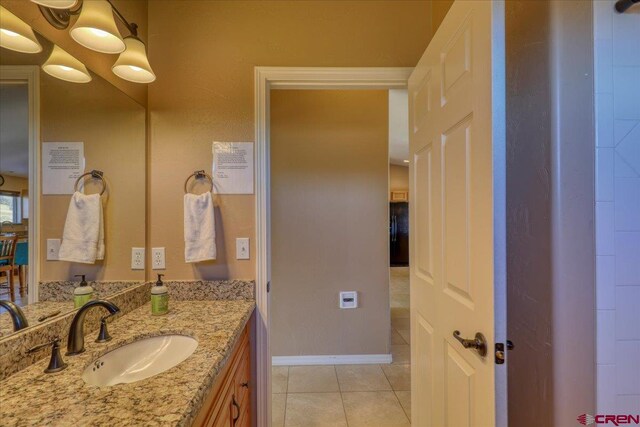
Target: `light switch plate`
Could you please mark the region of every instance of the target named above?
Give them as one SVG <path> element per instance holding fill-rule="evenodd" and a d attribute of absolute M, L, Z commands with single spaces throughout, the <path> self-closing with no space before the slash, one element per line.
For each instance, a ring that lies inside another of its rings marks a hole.
<path fill-rule="evenodd" d="M 236 260 L 246 260 L 250 259 L 249 238 L 236 238 Z"/>
<path fill-rule="evenodd" d="M 165 270 L 165 247 L 158 247 L 156 248 L 152 248 L 152 270 Z"/>
<path fill-rule="evenodd" d="M 136 248 L 132 248 L 131 269 L 134 270 L 144 270 L 145 266 L 145 248 Z"/>
<path fill-rule="evenodd" d="M 61 239 L 47 239 L 47 252 L 46 259 L 49 260 L 59 260 L 59 252 L 61 243 Z"/>

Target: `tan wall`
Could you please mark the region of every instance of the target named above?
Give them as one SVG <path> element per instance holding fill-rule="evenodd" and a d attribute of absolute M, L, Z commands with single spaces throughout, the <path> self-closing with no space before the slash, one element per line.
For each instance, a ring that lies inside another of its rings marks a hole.
<path fill-rule="evenodd" d="M 430 40 L 429 2 L 409 1 L 314 1 L 310 2 L 232 1 L 155 1 L 149 2 L 150 58 L 159 79 L 149 87 L 151 151 L 150 245 L 166 247 L 167 277 L 183 279 L 202 278 L 255 278 L 255 260 L 235 261 L 235 238 L 251 237 L 251 253 L 255 255 L 254 196 L 223 195 L 217 199 L 217 229 L 218 261 L 194 266 L 184 263 L 182 188 L 185 177 L 196 169 L 211 169 L 211 141 L 254 141 L 253 98 L 255 66 L 414 66 Z"/>
<path fill-rule="evenodd" d="M 6 175 L 3 174 L 4 180 L 4 184 L 0 188 L 0 190 L 19 192 L 22 190 L 28 190 L 28 179 L 14 176 Z"/>
<path fill-rule="evenodd" d="M 389 191 L 409 191 L 409 168 L 404 166 L 390 164 L 389 167 Z"/>
<path fill-rule="evenodd" d="M 540 172 L 549 170 L 551 143 L 549 116 L 549 60 L 550 36 L 549 32 L 550 18 L 548 2 L 510 1 L 506 3 L 507 21 L 507 94 L 507 172 L 508 250 L 507 254 L 508 336 L 522 351 L 513 351 L 509 353 L 508 378 L 510 385 L 522 383 L 523 387 L 509 387 L 509 421 L 511 425 L 530 427 L 541 425 L 552 425 L 553 389 L 552 331 L 551 242 L 550 200 L 551 182 L 549 175 Z M 537 91 L 529 91 L 529 87 L 536 87 Z"/>
<path fill-rule="evenodd" d="M 592 3 L 580 1 L 506 1 L 507 141 L 507 276 L 508 336 L 515 344 L 515 350 L 508 354 L 508 383 L 509 425 L 526 427 L 571 425 L 577 414 L 595 412 L 595 302 L 594 199 L 593 48 Z"/>
<path fill-rule="evenodd" d="M 431 0 L 431 26 L 435 31 L 439 27 L 454 1 L 455 0 Z"/>
<path fill-rule="evenodd" d="M 389 352 L 388 195 L 388 92 L 381 91 L 286 91 L 271 92 L 271 148 L 272 312 L 271 347 L 273 356 L 356 354 L 385 354 Z M 359 292 L 360 308 L 353 310 L 339 310 L 338 303 L 339 290 L 355 290 Z"/>
<path fill-rule="evenodd" d="M 46 142 L 84 142 L 86 170 L 98 169 L 103 171 L 110 190 L 103 196 L 104 208 L 106 254 L 104 261 L 91 265 L 46 260 L 46 238 L 61 238 L 70 199 L 70 195 L 41 195 L 41 280 L 59 280 L 72 279 L 73 274 L 87 274 L 90 280 L 142 280 L 146 277 L 144 271 L 131 271 L 131 247 L 145 247 L 145 202 L 146 198 L 145 177 L 145 114 L 145 109 L 107 82 L 97 77 L 85 85 L 73 85 L 54 78 L 41 71 L 41 141 Z M 92 193 L 99 190 L 98 184 L 87 184 L 87 193 Z"/>

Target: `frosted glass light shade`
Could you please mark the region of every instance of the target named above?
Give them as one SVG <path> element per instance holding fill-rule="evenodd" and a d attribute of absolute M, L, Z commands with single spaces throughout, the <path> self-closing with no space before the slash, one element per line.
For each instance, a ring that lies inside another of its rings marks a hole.
<path fill-rule="evenodd" d="M 0 5 L 0 46 L 4 48 L 24 53 L 37 53 L 42 51 L 42 47 L 38 41 L 31 27 L 15 15 Z"/>
<path fill-rule="evenodd" d="M 77 4 L 79 0 L 31 0 L 32 2 L 49 8 L 56 9 L 71 9 Z"/>
<path fill-rule="evenodd" d="M 56 45 L 54 45 L 53 51 L 47 60 L 42 66 L 43 71 L 52 76 L 69 82 L 78 83 L 87 83 L 92 79 L 87 69 L 84 64 Z"/>
<path fill-rule="evenodd" d="M 116 54 L 124 51 L 125 45 L 115 23 L 111 6 L 107 0 L 84 0 L 79 18 L 70 30 L 70 34 L 73 39 L 80 44 L 90 49 L 103 53 Z"/>
<path fill-rule="evenodd" d="M 112 67 L 112 71 L 118 76 L 126 80 L 137 83 L 152 83 L 157 78 L 151 68 L 147 57 L 145 45 L 139 38 L 129 36 L 124 39 L 126 46 L 125 51 L 121 53 L 117 61 Z"/>

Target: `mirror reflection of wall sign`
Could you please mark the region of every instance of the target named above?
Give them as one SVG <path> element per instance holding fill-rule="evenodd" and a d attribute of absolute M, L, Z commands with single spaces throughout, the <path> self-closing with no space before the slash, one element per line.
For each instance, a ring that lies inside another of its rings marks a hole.
<path fill-rule="evenodd" d="M 213 142 L 213 164 L 214 192 L 218 194 L 254 194 L 253 180 L 254 155 L 252 142 Z"/>
<path fill-rule="evenodd" d="M 83 142 L 43 142 L 42 161 L 42 194 L 73 194 L 75 181 L 83 173 L 85 163 Z"/>

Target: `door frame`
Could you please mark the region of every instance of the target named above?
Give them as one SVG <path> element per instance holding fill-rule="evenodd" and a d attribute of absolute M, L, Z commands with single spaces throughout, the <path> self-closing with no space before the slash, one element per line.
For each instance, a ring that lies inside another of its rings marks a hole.
<path fill-rule="evenodd" d="M 40 144 L 40 67 L 35 65 L 2 65 L 0 69 L 0 81 L 6 80 L 27 82 L 28 90 L 28 98 L 29 134 L 28 138 L 29 150 L 29 212 L 28 237 L 30 241 L 28 255 L 29 264 L 27 277 L 28 287 L 28 304 L 38 302 L 38 286 L 40 275 L 40 207 L 39 203 L 40 187 L 40 167 L 41 163 Z"/>
<path fill-rule="evenodd" d="M 257 400 L 256 417 L 258 426 L 269 426 L 271 422 L 271 363 L 270 340 L 270 313 L 268 289 L 271 274 L 270 261 L 270 115 L 269 107 L 271 89 L 296 89 L 300 90 L 327 89 L 377 89 L 382 90 L 406 88 L 408 79 L 414 68 L 397 67 L 385 68 L 375 67 L 353 68 L 303 67 L 263 67 L 259 66 L 254 68 L 255 84 L 254 90 L 255 122 L 255 153 L 256 161 L 254 167 L 256 186 L 255 202 L 256 234 L 256 304 L 257 308 L 256 323 L 256 388 Z"/>

